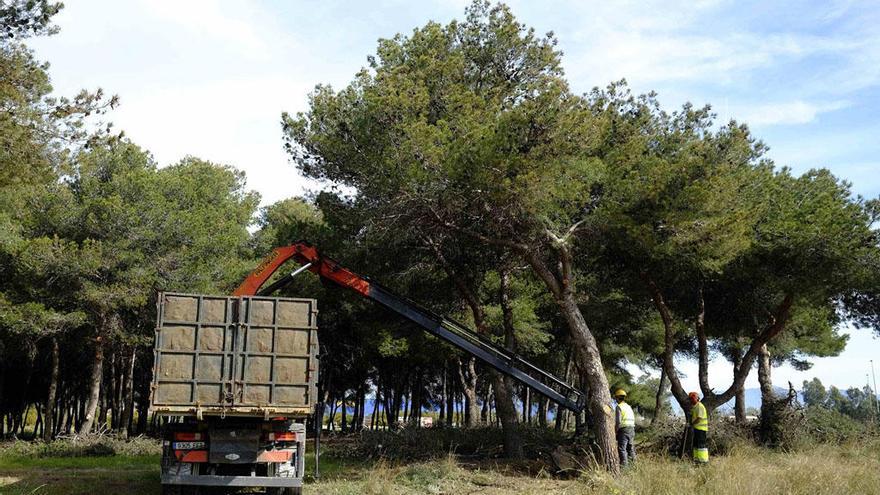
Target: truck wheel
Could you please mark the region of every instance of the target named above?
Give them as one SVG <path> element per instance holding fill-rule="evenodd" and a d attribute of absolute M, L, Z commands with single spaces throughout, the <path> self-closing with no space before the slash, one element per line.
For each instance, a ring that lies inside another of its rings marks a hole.
<path fill-rule="evenodd" d="M 267 495 L 302 495 L 302 487 L 289 487 L 287 488 L 273 488 L 267 489 Z"/>
<path fill-rule="evenodd" d="M 179 485 L 162 485 L 162 495 L 200 495 L 201 492 L 200 487 L 196 487 Z"/>

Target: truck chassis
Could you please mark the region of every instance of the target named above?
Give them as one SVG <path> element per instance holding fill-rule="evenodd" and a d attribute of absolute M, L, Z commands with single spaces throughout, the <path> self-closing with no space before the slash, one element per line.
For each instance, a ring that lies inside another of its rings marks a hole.
<path fill-rule="evenodd" d="M 267 421 L 254 418 L 216 418 L 203 419 L 185 418 L 183 422 L 167 424 L 163 436 L 163 450 L 161 466 L 162 495 L 193 495 L 200 492 L 200 487 L 267 487 L 267 493 L 275 495 L 292 495 L 301 493 L 303 479 L 306 431 L 305 424 L 282 418 Z"/>

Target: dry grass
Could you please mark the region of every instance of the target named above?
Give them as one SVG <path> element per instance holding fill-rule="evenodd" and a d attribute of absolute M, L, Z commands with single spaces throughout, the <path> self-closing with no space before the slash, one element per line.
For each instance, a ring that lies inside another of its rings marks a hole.
<path fill-rule="evenodd" d="M 641 456 L 638 464 L 616 479 L 602 473 L 586 473 L 577 480 L 557 480 L 543 474 L 528 476 L 507 473 L 459 464 L 451 457 L 442 460 L 405 466 L 392 466 L 381 463 L 350 478 L 324 481 L 306 486 L 306 493 L 398 495 L 422 493 L 435 494 L 501 494 L 505 493 L 595 495 L 602 494 L 675 495 L 683 493 L 710 493 L 717 495 L 761 494 L 766 493 L 816 495 L 847 493 L 856 494 L 880 493 L 880 443 L 873 441 L 863 444 L 823 445 L 796 453 L 775 452 L 751 446 L 737 446 L 726 456 L 713 458 L 709 466 L 701 467 L 672 458 L 655 455 Z"/>
<path fill-rule="evenodd" d="M 307 481 L 304 493 L 348 495 L 471 494 L 496 495 L 514 493 L 542 495 L 559 494 L 582 495 L 676 495 L 684 493 L 710 493 L 717 495 L 763 494 L 817 495 L 834 494 L 880 494 L 880 438 L 874 437 L 858 443 L 822 444 L 792 453 L 773 451 L 742 442 L 731 447 L 727 455 L 713 457 L 709 466 L 701 467 L 660 454 L 642 454 L 637 464 L 616 478 L 598 472 L 585 472 L 579 479 L 565 480 L 555 478 L 540 468 L 540 463 L 505 464 L 501 461 L 464 462 L 451 456 L 428 462 L 404 464 L 381 461 L 377 464 L 345 462 L 328 456 L 322 463 L 325 478 L 319 482 Z M 84 494 L 107 493 L 146 494 L 159 492 L 158 475 L 159 465 L 158 456 L 128 456 L 124 455 L 75 457 L 20 456 L 20 450 L 11 450 L 0 456 L 0 494 Z"/>

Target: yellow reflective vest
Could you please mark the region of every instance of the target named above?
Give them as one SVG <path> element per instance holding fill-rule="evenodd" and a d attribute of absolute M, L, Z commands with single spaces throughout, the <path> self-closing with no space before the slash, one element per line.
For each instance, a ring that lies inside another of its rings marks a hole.
<path fill-rule="evenodd" d="M 708 431 L 708 418 L 707 411 L 705 407 L 701 402 L 697 402 L 692 408 L 691 413 L 691 425 L 697 430 Z"/>
<path fill-rule="evenodd" d="M 616 410 L 617 416 L 616 418 L 617 422 L 617 429 L 628 427 L 629 428 L 634 428 L 635 424 L 635 420 L 633 411 L 630 405 L 624 402 L 617 404 Z"/>

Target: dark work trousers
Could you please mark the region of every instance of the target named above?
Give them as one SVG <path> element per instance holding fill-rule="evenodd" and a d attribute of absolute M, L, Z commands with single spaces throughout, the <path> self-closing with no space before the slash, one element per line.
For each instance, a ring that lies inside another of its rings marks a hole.
<path fill-rule="evenodd" d="M 702 430 L 693 429 L 693 456 L 694 462 L 701 464 L 708 463 L 709 459 L 707 437 L 707 432 Z"/>
<path fill-rule="evenodd" d="M 636 456 L 634 446 L 634 428 L 630 427 L 624 427 L 617 430 L 617 439 L 618 451 L 621 465 L 625 466 L 630 462 L 634 461 Z"/>

